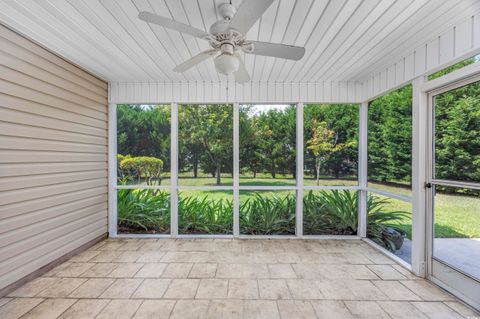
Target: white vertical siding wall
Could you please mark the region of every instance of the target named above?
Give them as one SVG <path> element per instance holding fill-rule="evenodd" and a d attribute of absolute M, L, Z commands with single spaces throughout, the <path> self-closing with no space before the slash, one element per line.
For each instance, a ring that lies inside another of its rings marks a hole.
<path fill-rule="evenodd" d="M 425 74 L 431 74 L 449 65 L 453 64 L 471 56 L 480 53 L 480 13 L 476 13 L 464 20 L 450 27 L 437 36 L 433 38 L 428 42 L 420 45 L 414 51 L 387 67 L 379 70 L 363 81 L 363 91 L 364 100 L 369 100 L 408 83 L 414 79 Z"/>
<path fill-rule="evenodd" d="M 0 25 L 0 290 L 75 249 L 107 232 L 107 84 L 10 30 Z"/>
<path fill-rule="evenodd" d="M 166 103 L 170 102 L 183 103 L 285 103 L 303 102 L 308 103 L 359 103 L 362 99 L 362 83 L 356 82 L 324 81 L 326 82 L 250 82 L 242 84 L 233 82 L 229 83 L 219 82 L 184 82 L 180 83 L 164 82 L 111 82 L 109 90 L 109 102 L 114 103 Z"/>

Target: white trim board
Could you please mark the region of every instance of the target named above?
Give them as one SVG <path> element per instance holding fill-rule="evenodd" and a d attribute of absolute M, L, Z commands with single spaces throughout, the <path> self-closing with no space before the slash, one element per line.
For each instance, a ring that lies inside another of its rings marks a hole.
<path fill-rule="evenodd" d="M 133 104 L 138 103 L 169 103 L 173 101 L 177 103 L 232 103 L 236 102 L 243 103 L 288 103 L 295 104 L 300 101 L 306 103 L 360 103 L 362 99 L 362 83 L 356 82 L 323 81 L 325 82 L 250 82 L 242 84 L 232 82 L 228 83 L 222 82 L 109 82 L 109 102 L 118 104 L 123 103 Z"/>

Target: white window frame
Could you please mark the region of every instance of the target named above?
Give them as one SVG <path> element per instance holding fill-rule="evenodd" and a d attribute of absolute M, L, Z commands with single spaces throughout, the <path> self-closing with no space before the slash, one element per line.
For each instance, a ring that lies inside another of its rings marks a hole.
<path fill-rule="evenodd" d="M 334 239 L 358 239 L 364 236 L 360 231 L 357 235 L 303 235 L 303 195 L 305 190 L 348 190 L 366 192 L 365 188 L 361 186 L 360 177 L 367 174 L 361 172 L 360 163 L 357 169 L 358 186 L 304 186 L 303 182 L 304 174 L 304 143 L 303 139 L 304 127 L 304 103 L 300 102 L 296 103 L 227 103 L 233 106 L 233 186 L 178 186 L 178 103 L 172 102 L 171 107 L 171 146 L 170 185 L 157 186 L 153 185 L 117 185 L 117 105 L 122 103 L 109 104 L 109 228 L 109 236 L 125 238 L 273 238 Z M 288 104 L 296 106 L 296 185 L 276 186 L 256 186 L 240 185 L 239 164 L 239 111 L 242 104 Z M 296 218 L 295 235 L 240 235 L 239 207 L 240 203 L 240 190 L 264 190 L 275 191 L 290 190 L 296 192 L 296 209 L 295 214 Z M 231 235 L 203 234 L 178 234 L 178 195 L 180 190 L 229 190 L 233 192 L 233 229 Z M 170 234 L 119 234 L 117 228 L 117 192 L 121 189 L 157 189 L 170 191 L 171 205 L 171 217 Z M 359 107 L 359 121 L 365 109 Z M 338 103 L 318 103 L 309 103 L 310 104 L 329 104 L 334 105 Z M 359 217 L 359 230 L 363 228 L 362 223 Z M 170 104 L 168 103 L 144 103 L 148 104 Z M 362 209 L 359 204 L 359 216 Z M 213 104 L 211 103 L 195 103 L 199 104 Z M 359 147 L 359 158 L 361 152 Z"/>
<path fill-rule="evenodd" d="M 419 140 L 416 132 L 419 126 L 418 115 L 417 116 L 418 105 L 415 101 L 415 94 L 418 90 L 418 86 L 417 79 L 392 89 L 377 96 L 372 97 L 361 104 L 361 108 L 359 124 L 360 139 L 359 140 L 359 180 L 361 191 L 359 201 L 359 209 L 360 213 L 359 220 L 359 233 L 364 241 L 383 254 L 392 259 L 405 268 L 421 276 L 421 273 L 416 269 L 418 262 L 418 258 L 413 255 L 417 253 L 416 245 L 417 247 L 422 237 L 418 235 L 418 231 L 414 228 L 415 221 L 420 213 L 415 204 L 415 186 L 418 182 L 418 164 L 416 160 L 419 159 L 415 150 L 418 149 L 418 144 Z M 412 146 L 411 151 L 412 155 L 411 188 L 412 195 L 402 195 L 369 186 L 368 177 L 368 114 L 370 102 L 397 90 L 402 88 L 412 83 Z M 410 203 L 412 207 L 412 250 L 411 255 L 412 264 L 410 264 L 393 253 L 382 247 L 367 237 L 367 220 L 368 216 L 367 205 L 367 200 L 369 192 L 375 194 L 405 202 Z"/>

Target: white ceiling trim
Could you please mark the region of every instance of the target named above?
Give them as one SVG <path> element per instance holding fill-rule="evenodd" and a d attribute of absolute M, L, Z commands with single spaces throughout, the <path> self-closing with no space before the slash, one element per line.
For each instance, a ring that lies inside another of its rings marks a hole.
<path fill-rule="evenodd" d="M 480 53 L 480 13 L 477 13 L 455 24 L 437 36 L 433 37 L 429 41 L 422 44 L 417 47 L 408 54 L 386 67 L 375 72 L 363 81 L 363 90 L 364 100 L 369 100 L 385 93 L 391 90 L 402 86 L 410 82 L 415 78 L 424 75 L 430 74 L 464 59 Z"/>
<path fill-rule="evenodd" d="M 362 99 L 362 84 L 357 82 L 322 81 L 324 82 L 291 82 L 287 83 L 277 82 L 253 82 L 242 84 L 219 82 L 158 82 L 154 83 L 124 82 L 109 82 L 109 102 L 118 104 L 123 103 L 137 104 L 146 103 L 169 103 L 173 102 L 182 103 L 292 103 L 302 102 L 309 103 L 359 103 Z"/>

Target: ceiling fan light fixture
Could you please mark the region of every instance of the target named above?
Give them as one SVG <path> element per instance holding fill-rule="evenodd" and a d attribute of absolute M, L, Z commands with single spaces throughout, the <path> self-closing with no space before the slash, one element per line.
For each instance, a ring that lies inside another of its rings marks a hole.
<path fill-rule="evenodd" d="M 230 75 L 238 71 L 240 63 L 238 57 L 228 53 L 223 53 L 214 59 L 214 61 L 217 71 L 225 75 Z"/>

